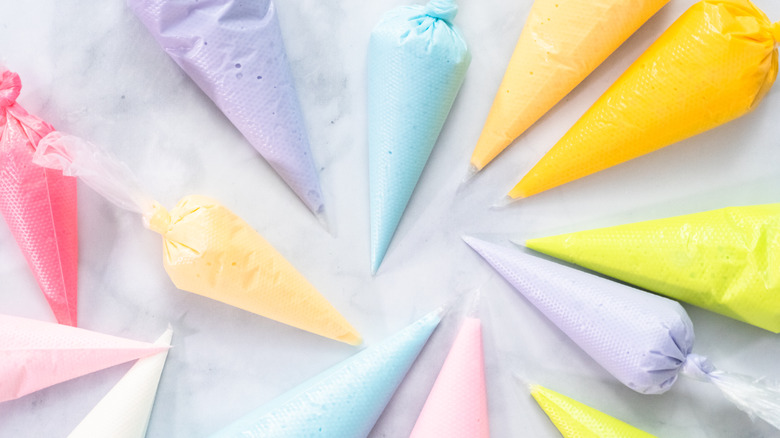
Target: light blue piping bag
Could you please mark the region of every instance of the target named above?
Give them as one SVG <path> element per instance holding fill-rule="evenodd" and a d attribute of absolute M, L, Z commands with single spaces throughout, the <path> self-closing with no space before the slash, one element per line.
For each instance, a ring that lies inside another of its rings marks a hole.
<path fill-rule="evenodd" d="M 390 242 L 464 79 L 472 56 L 459 32 L 451 23 L 458 10 L 453 0 L 432 0 L 426 5 L 402 6 L 387 12 L 371 33 L 368 54 L 368 112 L 371 231 L 371 258 L 372 272 L 376 272 L 384 257 Z"/>
<path fill-rule="evenodd" d="M 366 349 L 302 384 L 276 399 L 243 417 L 215 434 L 210 438 L 303 438 L 307 437 L 328 438 L 363 438 L 367 436 L 441 319 L 443 311 L 439 310 L 427 315 L 377 346 Z"/>

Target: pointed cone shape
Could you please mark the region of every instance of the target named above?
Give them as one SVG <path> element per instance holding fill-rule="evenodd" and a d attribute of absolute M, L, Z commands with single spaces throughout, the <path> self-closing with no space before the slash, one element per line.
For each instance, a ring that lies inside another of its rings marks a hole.
<path fill-rule="evenodd" d="M 4 315 L 0 315 L 0 402 L 15 399 L 47 387 L 109 367 L 164 351 L 166 347 L 125 339 L 77 328 Z"/>
<path fill-rule="evenodd" d="M 642 0 L 636 1 L 614 0 L 535 0 L 495 98 L 481 135 L 471 158 L 471 164 L 479 171 L 570 92 L 669 0 Z"/>
<path fill-rule="evenodd" d="M 564 438 L 654 438 L 654 436 L 568 397 L 538 385 L 531 385 L 531 394 L 560 432 Z"/>
<path fill-rule="evenodd" d="M 413 363 L 441 319 L 441 312 L 436 311 L 424 317 L 377 346 L 366 349 L 302 384 L 268 404 L 248 414 L 211 437 L 215 438 L 242 437 L 251 436 L 271 438 L 294 437 L 349 438 L 362 438 L 367 436 Z"/>
<path fill-rule="evenodd" d="M 361 336 L 346 320 L 284 257 L 242 219 L 214 200 L 201 196 L 189 196 L 182 199 L 170 213 L 158 205 L 155 213 L 150 216 L 148 226 L 163 236 L 164 253 L 163 262 L 167 273 L 178 288 L 210 298 L 328 338 L 355 345 L 361 342 Z"/>
<path fill-rule="evenodd" d="M 433 438 L 437 437 L 460 438 L 486 438 L 490 436 L 487 406 L 482 337 L 482 328 L 480 320 L 475 318 L 467 318 L 458 335 L 415 425 L 409 438 Z"/>
<path fill-rule="evenodd" d="M 245 2 L 238 0 L 202 0 L 198 2 L 172 2 L 164 0 L 128 0 L 128 4 L 166 52 L 209 97 L 314 213 L 318 215 L 324 212 L 324 208 L 318 173 L 311 154 L 309 141 L 281 33 L 274 3 L 269 0 Z"/>
<path fill-rule="evenodd" d="M 138 360 L 126 374 L 95 407 L 70 434 L 67 438 L 86 438 L 101 437 L 124 438 L 142 438 L 146 437 L 146 432 L 161 375 L 168 353 L 167 349 L 158 354 Z M 169 347 L 173 331 L 169 328 L 154 344 L 161 347 Z"/>
<path fill-rule="evenodd" d="M 527 254 L 466 236 L 465 241 L 490 264 L 518 291 L 591 357 L 626 386 L 640 393 L 663 393 L 671 387 L 692 348 L 694 340 L 693 326 L 686 312 L 677 302 Z"/>
<path fill-rule="evenodd" d="M 780 255 L 780 204 L 727 208 L 701 213 L 530 240 L 526 244 L 530 248 L 604 274 L 645 289 L 749 323 L 776 333 L 780 332 L 780 273 L 776 261 Z"/>
<path fill-rule="evenodd" d="M 697 2 L 677 20 L 599 99 L 548 153 L 529 172 L 508 194 L 513 198 L 527 197 L 643 155 L 695 135 L 742 116 L 756 107 L 773 84 L 777 74 L 777 52 L 774 38 L 780 39 L 780 25 L 773 26 L 764 13 L 747 0 L 711 0 Z"/>
<path fill-rule="evenodd" d="M 77 325 L 78 228 L 77 221 L 76 178 L 63 176 L 60 171 L 41 168 L 32 163 L 33 154 L 40 139 L 54 129 L 51 125 L 27 113 L 16 101 L 21 88 L 21 82 L 17 74 L 7 71 L 0 71 L 0 210 L 59 323 L 73 326 Z"/>
<path fill-rule="evenodd" d="M 423 170 L 463 81 L 471 59 L 466 43 L 451 22 L 457 11 L 454 0 L 432 0 L 426 5 L 403 6 L 389 11 L 372 31 L 368 52 L 368 108 L 371 232 L 371 257 L 372 271 L 376 272 L 383 259 L 403 213 Z"/>

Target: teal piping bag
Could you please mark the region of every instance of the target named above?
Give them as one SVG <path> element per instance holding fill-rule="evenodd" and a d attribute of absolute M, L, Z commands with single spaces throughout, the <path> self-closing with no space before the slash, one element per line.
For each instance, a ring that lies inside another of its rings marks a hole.
<path fill-rule="evenodd" d="M 372 31 L 368 51 L 368 129 L 371 231 L 371 258 L 372 272 L 376 272 L 383 259 L 403 213 L 423 170 L 464 79 L 471 57 L 467 46 L 459 31 L 451 24 L 458 10 L 453 0 L 432 0 L 426 5 L 402 6 L 387 12 Z"/>

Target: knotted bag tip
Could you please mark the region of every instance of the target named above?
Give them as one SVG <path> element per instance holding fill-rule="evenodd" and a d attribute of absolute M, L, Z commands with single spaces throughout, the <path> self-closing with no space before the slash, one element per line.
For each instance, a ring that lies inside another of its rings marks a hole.
<path fill-rule="evenodd" d="M 447 21 L 452 21 L 457 14 L 458 8 L 454 1 L 455 0 L 431 0 L 425 7 L 425 14 L 432 17 Z"/>
<path fill-rule="evenodd" d="M 0 108 L 11 106 L 15 103 L 20 93 L 21 87 L 21 80 L 18 74 L 4 69 L 0 75 Z"/>
<path fill-rule="evenodd" d="M 171 219 L 167 210 L 158 203 L 154 202 L 151 210 L 144 214 L 144 222 L 147 228 L 164 236 L 169 230 Z"/>

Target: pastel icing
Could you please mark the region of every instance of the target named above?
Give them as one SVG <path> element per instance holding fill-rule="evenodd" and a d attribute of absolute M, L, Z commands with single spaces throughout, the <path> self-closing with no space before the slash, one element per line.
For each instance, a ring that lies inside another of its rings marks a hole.
<path fill-rule="evenodd" d="M 670 0 L 535 0 L 532 6 L 497 93 L 477 144 L 471 158 L 471 164 L 477 171 L 482 169 L 570 92 L 581 82 L 644 23 Z"/>
<path fill-rule="evenodd" d="M 180 289 L 198 294 L 328 338 L 354 345 L 362 343 L 360 334 L 275 248 L 242 219 L 214 200 L 203 196 L 194 195 L 185 197 L 169 212 L 156 203 L 154 211 L 147 216 L 149 228 L 163 235 L 163 261 L 165 269 L 174 284 Z"/>
<path fill-rule="evenodd" d="M 73 326 L 77 325 L 78 242 L 77 199 L 76 179 L 65 175 L 60 171 L 42 168 L 34 165 L 32 159 L 39 141 L 54 129 L 50 124 L 30 114 L 16 102 L 21 90 L 21 80 L 17 74 L 9 71 L 0 71 L 0 170 L 0 212 L 8 225 L 54 315 L 59 323 Z"/>
<path fill-rule="evenodd" d="M 68 436 L 68 438 L 88 438 L 101 437 L 124 438 L 145 438 L 160 379 L 168 354 L 167 349 L 152 356 L 139 359 L 113 388 L 99 402 Z M 155 345 L 169 347 L 173 331 L 169 328 L 162 336 L 155 341 Z"/>
<path fill-rule="evenodd" d="M 487 402 L 481 320 L 469 316 L 464 322 L 439 374 L 411 433 L 410 438 L 434 438 L 438 437 L 459 438 L 488 438 L 490 433 Z"/>
<path fill-rule="evenodd" d="M 652 44 L 595 103 L 509 193 L 512 198 L 527 197 L 586 176 L 680 141 L 738 118 L 754 109 L 773 85 L 778 70 L 776 43 L 780 38 L 780 25 L 771 23 L 765 14 L 748 0 L 708 0 L 695 3 Z"/>
<path fill-rule="evenodd" d="M 367 436 L 413 363 L 441 319 L 441 312 L 432 312 L 378 345 L 366 349 L 300 385 L 273 401 L 248 414 L 215 434 L 211 438 L 271 438 L 275 437 L 362 438 Z"/>
<path fill-rule="evenodd" d="M 560 432 L 564 438 L 654 438 L 654 436 L 584 404 L 561 394 L 538 385 L 531 385 L 531 394 Z"/>
<path fill-rule="evenodd" d="M 371 265 L 373 273 L 378 269 L 439 135 L 462 83 L 471 58 L 468 48 L 459 31 L 451 24 L 458 10 L 453 0 L 432 0 L 426 5 L 401 6 L 386 13 L 371 33 L 368 52 L 368 129 L 371 241 Z"/>
<path fill-rule="evenodd" d="M 270 0 L 243 1 L 239 0 L 203 0 L 186 2 L 161 0 L 128 0 L 128 4 L 163 49 L 219 108 L 292 189 L 311 211 L 319 215 L 325 212 L 317 169 L 311 154 L 309 140 L 281 33 L 274 2 Z"/>
<path fill-rule="evenodd" d="M 780 269 L 777 262 L 780 257 L 780 204 L 770 204 L 727 208 L 693 214 L 528 240 L 525 244 L 530 248 L 654 292 L 704 308 L 776 333 L 780 332 Z"/>
<path fill-rule="evenodd" d="M 31 393 L 68 380 L 136 359 L 149 356 L 167 350 L 166 346 L 157 345 L 125 339 L 69 326 L 4 315 L 0 315 L 0 402 L 16 399 Z"/>
<path fill-rule="evenodd" d="M 676 380 L 680 371 L 685 365 L 694 343 L 693 325 L 684 309 L 677 302 L 524 253 L 518 250 L 467 237 L 466 242 L 532 304 L 600 365 L 626 386 L 640 393 L 659 394 L 667 391 Z"/>

